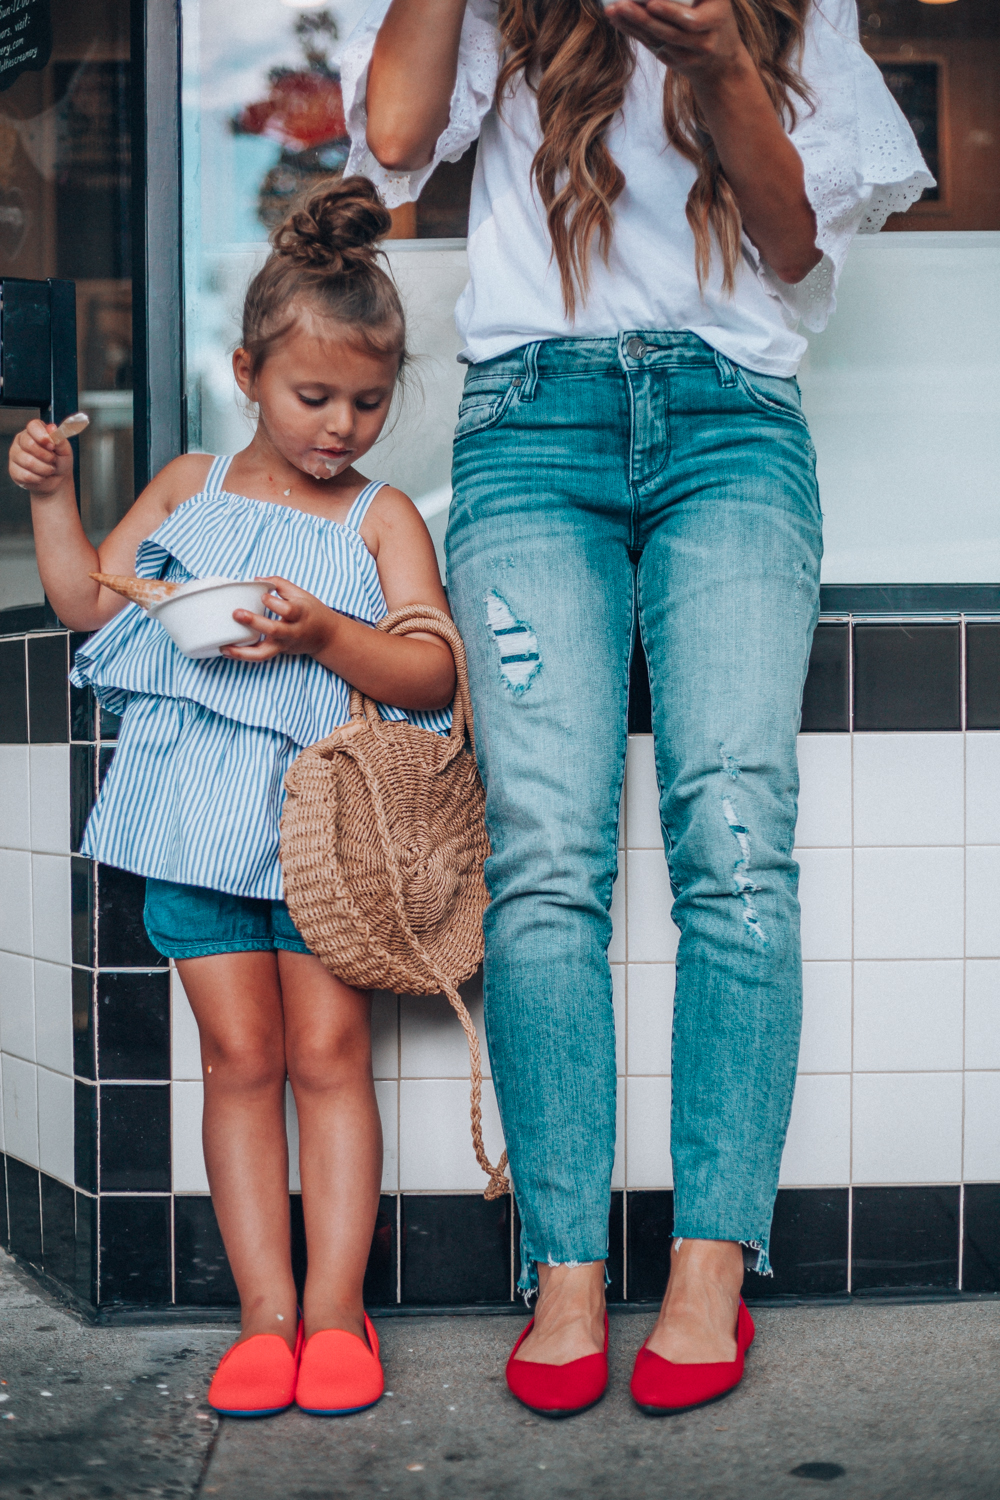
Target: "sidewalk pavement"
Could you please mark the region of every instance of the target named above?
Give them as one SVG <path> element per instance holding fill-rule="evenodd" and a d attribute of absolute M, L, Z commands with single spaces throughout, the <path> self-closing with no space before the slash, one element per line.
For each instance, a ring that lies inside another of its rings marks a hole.
<path fill-rule="evenodd" d="M 734 1500 L 1000 1500 L 1000 1302 L 757 1308 L 758 1337 L 743 1385 L 726 1401 L 672 1420 L 645 1419 L 630 1403 L 627 1387 L 632 1358 L 650 1323 L 649 1313 L 612 1313 L 612 1387 L 602 1404 L 577 1419 L 554 1423 L 535 1418 L 512 1400 L 503 1383 L 503 1364 L 521 1322 L 509 1316 L 393 1317 L 378 1322 L 390 1392 L 374 1410 L 339 1420 L 310 1419 L 295 1411 L 262 1422 L 219 1421 L 204 1404 L 208 1378 L 234 1329 L 198 1327 L 93 1327 L 80 1321 L 0 1255 L 0 1466 L 0 1497 L 33 1496 L 40 1500 L 130 1500 L 134 1497 L 216 1497 L 220 1500 L 348 1500 L 385 1495 L 413 1500 Z"/>

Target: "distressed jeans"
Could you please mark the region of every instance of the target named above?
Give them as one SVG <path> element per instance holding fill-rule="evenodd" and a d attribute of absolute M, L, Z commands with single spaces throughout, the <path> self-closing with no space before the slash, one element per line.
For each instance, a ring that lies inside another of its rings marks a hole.
<path fill-rule="evenodd" d="M 616 1132 L 615 1034 L 608 944 L 627 733 L 628 681 L 636 618 L 648 661 L 660 817 L 679 936 L 673 1026 L 670 1130 L 676 1236 L 743 1242 L 751 1267 L 768 1272 L 768 1237 L 796 1073 L 801 1014 L 798 870 L 792 856 L 798 792 L 796 742 L 808 656 L 818 611 L 821 522 L 812 445 L 794 380 L 763 376 L 734 365 L 689 332 L 624 331 L 614 340 L 567 339 L 529 345 L 469 369 L 456 431 L 447 551 L 449 598 L 468 651 L 478 756 L 487 796 L 489 906 L 485 919 L 485 1016 L 490 1058 L 522 1225 L 522 1291 L 536 1285 L 536 1265 L 605 1259 Z M 629 1057 L 628 1071 L 642 1072 L 643 1058 Z M 653 1150 L 665 1159 L 666 1131 Z M 666 928 L 667 905 L 653 919 Z"/>

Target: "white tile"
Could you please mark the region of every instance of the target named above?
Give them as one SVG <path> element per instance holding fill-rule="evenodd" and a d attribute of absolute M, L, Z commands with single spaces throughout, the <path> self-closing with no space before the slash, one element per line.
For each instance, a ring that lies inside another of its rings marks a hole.
<path fill-rule="evenodd" d="M 627 842 L 627 816 L 626 811 L 627 777 L 624 777 L 622 787 L 619 806 L 617 845 L 619 850 L 625 849 Z"/>
<path fill-rule="evenodd" d="M 851 1070 L 851 1026 L 852 978 L 850 962 L 824 962 L 810 961 L 803 964 L 803 1023 L 798 1068 L 801 1073 L 845 1073 Z"/>
<path fill-rule="evenodd" d="M 671 1074 L 671 1046 L 675 976 L 675 966 L 671 964 L 631 964 L 628 970 L 628 1070 L 631 1076 L 664 1076 Z"/>
<path fill-rule="evenodd" d="M 299 1160 L 300 1145 L 296 1103 L 290 1082 L 286 1082 L 285 1095 L 285 1109 L 289 1167 L 289 1187 L 291 1191 L 301 1191 L 301 1180 Z"/>
<path fill-rule="evenodd" d="M 964 964 L 960 961 L 856 962 L 855 966 L 854 1037 L 854 1066 L 857 1071 L 871 1072 L 956 1070 L 963 1066 L 963 998 Z"/>
<path fill-rule="evenodd" d="M 996 1182 L 1000 1179 L 1000 1071 L 994 1072 L 968 1073 L 965 1080 L 964 1180 Z"/>
<path fill-rule="evenodd" d="M 71 1077 L 39 1067 L 37 1071 L 38 1133 L 39 1141 L 39 1164 L 42 1170 L 61 1181 L 72 1186 L 74 1181 L 74 1085 Z"/>
<path fill-rule="evenodd" d="M 628 962 L 672 962 L 676 955 L 679 933 L 670 916 L 674 899 L 669 880 L 669 872 L 664 854 L 661 850 L 630 850 L 627 857 Z"/>
<path fill-rule="evenodd" d="M 375 1091 L 382 1124 L 383 1142 L 383 1153 L 382 1192 L 389 1193 L 397 1191 L 399 1186 L 399 1157 L 398 1142 L 399 1138 L 398 1103 L 399 1086 L 395 1080 L 378 1080 L 375 1084 Z"/>
<path fill-rule="evenodd" d="M 31 846 L 33 851 L 70 855 L 70 774 L 69 769 L 70 749 L 68 745 L 31 746 L 30 753 Z"/>
<path fill-rule="evenodd" d="M 659 792 L 656 776 L 652 735 L 631 735 L 628 742 L 626 783 L 627 809 L 627 846 L 633 849 L 663 849 L 663 838 L 659 812 Z"/>
<path fill-rule="evenodd" d="M 457 1015 L 444 995 L 429 996 L 403 996 L 400 1005 L 400 1044 L 401 1076 L 405 1078 L 468 1078 L 470 1069 L 470 1058 L 467 1040 Z M 483 1013 L 482 982 L 479 975 L 459 988 L 479 1037 L 484 1076 L 491 1076 Z"/>
<path fill-rule="evenodd" d="M 32 1062 L 36 1060 L 36 1049 L 32 961 L 28 957 L 7 953 L 0 953 L 0 1049 Z"/>
<path fill-rule="evenodd" d="M 199 1081 L 174 1081 L 171 1088 L 172 1136 L 172 1161 L 173 1191 L 178 1192 L 204 1193 L 209 1191 L 202 1142 L 203 1084 Z"/>
<path fill-rule="evenodd" d="M 780 1171 L 780 1183 L 784 1186 L 811 1186 L 844 1185 L 850 1182 L 850 1150 L 851 1136 L 850 1099 L 851 1081 L 849 1075 L 809 1074 L 798 1077 Z"/>
<path fill-rule="evenodd" d="M 0 1150 L 5 1150 L 5 1138 L 3 1118 L 3 1095 L 2 1066 L 0 1066 Z"/>
<path fill-rule="evenodd" d="M 31 1166 L 38 1167 L 37 1091 L 36 1084 L 37 1067 L 33 1064 L 4 1054 L 0 1060 L 3 1084 L 4 1146 L 5 1151 Z"/>
<path fill-rule="evenodd" d="M 456 1080 L 404 1080 L 400 1085 L 400 1188 L 405 1191 L 443 1191 L 484 1190 L 487 1180 L 475 1158 L 470 1135 L 468 1083 Z M 484 1145 L 491 1162 L 495 1164 L 503 1150 L 502 1132 L 492 1084 L 486 1083 L 483 1088 L 482 1108 Z"/>
<path fill-rule="evenodd" d="M 399 999 L 395 994 L 379 991 L 373 994 L 372 1005 L 372 1059 L 374 1076 L 378 1079 L 396 1079 L 399 1073 L 399 1028 L 398 1023 Z"/>
<path fill-rule="evenodd" d="M 627 1162 L 627 1184 L 630 1189 L 667 1188 L 673 1184 L 670 1150 L 670 1106 L 671 1096 L 670 1079 L 666 1077 L 630 1077 L 627 1082 L 626 1118 Z"/>
<path fill-rule="evenodd" d="M 0 950 L 28 955 L 32 953 L 31 891 L 31 857 L 28 852 L 0 850 Z"/>
<path fill-rule="evenodd" d="M 971 844 L 1000 844 L 1000 799 L 997 795 L 997 789 L 1000 784 L 1000 732 L 971 732 L 966 735 L 966 839 Z"/>
<path fill-rule="evenodd" d="M 969 957 L 1000 957 L 1000 847 L 994 846 L 969 847 L 966 852 L 966 952 Z"/>
<path fill-rule="evenodd" d="M 972 1069 L 1000 1069 L 1000 960 L 974 960 L 966 963 L 965 1034 L 965 1067 Z"/>
<path fill-rule="evenodd" d="M 627 1005 L 626 1000 L 626 966 L 621 964 L 615 964 L 611 966 L 612 988 L 612 997 L 614 1014 L 616 1065 L 616 1075 L 623 1076 L 626 1070 Z"/>
<path fill-rule="evenodd" d="M 37 958 L 68 965 L 71 961 L 71 888 L 70 857 L 34 853 L 31 857 L 32 867 L 32 895 L 34 954 Z"/>
<path fill-rule="evenodd" d="M 851 957 L 851 851 L 847 849 L 804 849 L 794 851 L 800 867 L 799 897 L 801 908 L 801 934 L 803 959 L 811 960 L 847 959 Z"/>
<path fill-rule="evenodd" d="M 804 847 L 849 847 L 852 841 L 851 774 L 851 736 L 838 734 L 805 734 L 798 737 L 798 758 L 800 785 L 795 843 Z"/>
<path fill-rule="evenodd" d="M 615 1150 L 612 1167 L 611 1186 L 612 1190 L 624 1189 L 627 1185 L 626 1176 L 626 1088 L 624 1079 L 619 1079 L 616 1096 L 616 1131 Z"/>
<path fill-rule="evenodd" d="M 185 992 L 177 969 L 172 966 L 170 979 L 171 989 L 171 1042 L 172 1054 L 171 1075 L 173 1079 L 200 1081 L 203 1077 L 198 1025 Z"/>
<path fill-rule="evenodd" d="M 964 843 L 964 737 L 954 733 L 894 733 L 854 735 L 854 839 L 857 846 L 936 846 Z"/>
<path fill-rule="evenodd" d="M 30 827 L 29 746 L 3 744 L 0 748 L 0 847 L 12 849 L 29 849 L 31 844 Z"/>
<path fill-rule="evenodd" d="M 610 912 L 612 923 L 612 934 L 608 950 L 608 959 L 610 963 L 623 963 L 626 957 L 627 917 L 627 857 L 623 854 L 619 859 L 618 874 L 614 884 Z"/>
<path fill-rule="evenodd" d="M 853 1102 L 853 1180 L 858 1183 L 948 1183 L 960 1180 L 962 1157 L 962 1075 L 958 1073 L 855 1074 Z"/>
<path fill-rule="evenodd" d="M 36 1060 L 42 1065 L 58 1073 L 73 1076 L 73 1027 L 72 970 L 66 966 L 36 961 L 34 965 L 35 1034 Z"/>
<path fill-rule="evenodd" d="M 855 853 L 855 958 L 946 958 L 963 956 L 963 849 L 939 848 L 856 849 Z"/>

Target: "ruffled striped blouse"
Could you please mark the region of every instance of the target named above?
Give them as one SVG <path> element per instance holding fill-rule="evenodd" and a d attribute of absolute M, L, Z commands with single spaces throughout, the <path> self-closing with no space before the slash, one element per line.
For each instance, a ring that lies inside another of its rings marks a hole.
<path fill-rule="evenodd" d="M 81 852 L 102 862 L 146 876 L 258 898 L 280 899 L 279 827 L 285 773 L 300 751 L 349 720 L 349 687 L 344 680 L 309 656 L 281 655 L 259 664 L 221 657 L 193 660 L 179 652 L 158 622 L 131 603 L 77 651 L 71 679 L 77 686 L 92 685 L 100 704 L 121 718 L 116 752 L 87 825 Z M 224 490 L 230 457 L 214 459 L 204 489 L 181 504 L 137 550 L 136 575 L 182 582 L 194 578 L 283 576 L 340 612 L 373 625 L 388 612 L 375 562 L 361 538 L 360 525 L 383 480 L 366 485 L 343 523 Z M 450 726 L 450 709 L 422 713 L 383 706 L 383 715 L 445 734 Z"/>

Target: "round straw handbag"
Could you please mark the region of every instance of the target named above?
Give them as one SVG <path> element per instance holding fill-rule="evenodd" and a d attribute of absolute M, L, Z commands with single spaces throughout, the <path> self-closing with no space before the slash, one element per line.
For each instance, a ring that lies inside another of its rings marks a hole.
<path fill-rule="evenodd" d="M 455 625 L 442 612 L 426 606 L 406 606 L 385 617 L 375 628 L 394 634 L 430 632 L 448 642 L 455 659 L 457 683 L 450 734 L 447 738 L 405 721 L 383 721 L 376 703 L 351 689 L 350 722 L 302 753 L 285 776 L 287 796 L 281 822 L 281 856 L 288 909 L 305 942 L 335 976 L 358 989 L 387 989 L 402 994 L 445 994 L 456 1012 L 468 1039 L 471 1065 L 471 1127 L 476 1158 L 490 1179 L 485 1195 L 489 1200 L 509 1191 L 506 1150 L 496 1168 L 490 1165 L 482 1142 L 480 1049 L 476 1029 L 456 987 L 475 972 L 483 956 L 482 916 L 489 901 L 482 868 L 490 849 L 484 823 L 485 796 L 473 755 L 465 749 L 465 732 L 474 733 L 464 647 Z"/>

